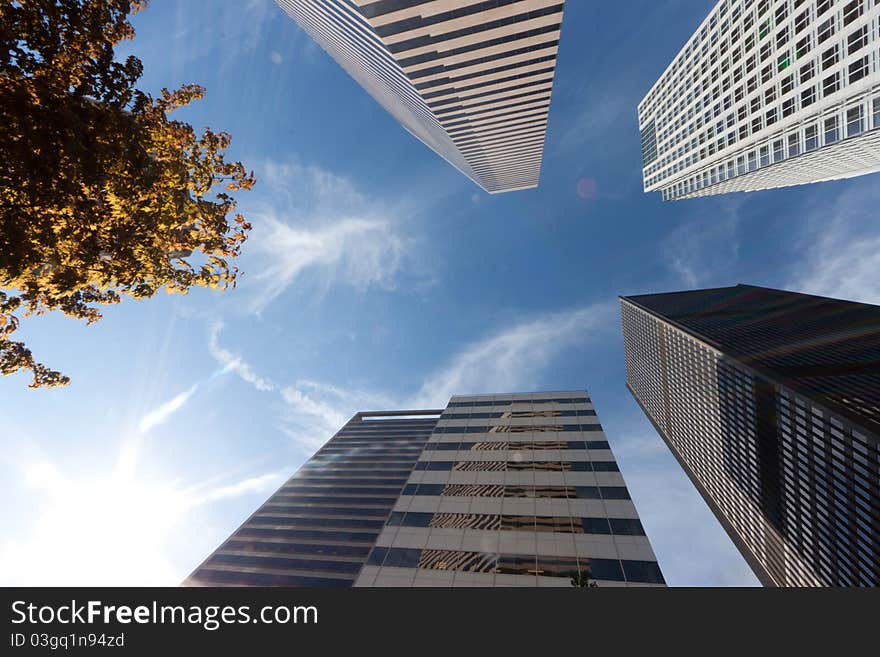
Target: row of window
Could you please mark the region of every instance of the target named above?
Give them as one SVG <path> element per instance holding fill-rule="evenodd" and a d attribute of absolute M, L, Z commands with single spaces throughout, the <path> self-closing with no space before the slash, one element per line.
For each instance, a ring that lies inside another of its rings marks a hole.
<path fill-rule="evenodd" d="M 488 514 L 429 513 L 413 512 L 392 512 L 387 522 L 389 526 L 453 529 L 471 529 L 491 531 L 521 531 L 612 535 L 646 535 L 639 519 L 594 517 L 581 518 Z"/>
<path fill-rule="evenodd" d="M 490 573 L 572 578 L 582 574 L 597 580 L 664 584 L 664 580 L 656 562 L 628 560 L 554 557 L 493 554 L 444 550 L 393 548 L 375 547 L 366 564 L 375 566 L 483 573 Z"/>
<path fill-rule="evenodd" d="M 274 498 L 261 507 L 261 512 L 276 514 L 285 514 L 303 516 L 313 516 L 317 518 L 331 516 L 342 516 L 376 518 L 385 518 L 388 510 L 392 505 L 386 505 L 375 508 L 371 508 L 360 506 L 351 506 L 347 507 L 317 504 L 310 504 L 302 499 L 291 500 L 299 504 L 289 504 Z M 347 503 L 357 505 L 361 504 L 362 500 L 355 500 Z"/>
<path fill-rule="evenodd" d="M 545 417 L 594 417 L 597 415 L 595 410 L 551 410 L 547 411 L 517 411 L 493 412 L 451 413 L 445 412 L 440 416 L 440 420 L 483 419 L 512 418 L 510 419 Z"/>
<path fill-rule="evenodd" d="M 393 506 L 397 500 L 397 496 L 389 497 L 361 496 L 363 495 L 349 496 L 339 495 L 335 489 L 328 494 L 305 496 L 298 493 L 279 493 L 272 497 L 271 504 L 286 503 L 294 503 L 309 506 L 330 506 L 350 504 L 361 506 L 382 506 L 389 508 Z"/>
<path fill-rule="evenodd" d="M 411 470 L 392 478 L 382 474 L 373 477 L 369 471 L 361 472 L 354 476 L 337 476 L 336 472 L 297 473 L 290 481 L 290 485 L 299 485 L 319 488 L 329 486 L 401 486 L 408 480 Z"/>
<path fill-rule="evenodd" d="M 238 530 L 233 538 L 238 539 L 245 538 L 286 539 L 316 541 L 327 543 L 361 543 L 372 545 L 378 536 L 378 532 L 372 531 L 357 532 L 353 531 L 335 531 L 327 529 L 323 530 L 245 526 Z"/>
<path fill-rule="evenodd" d="M 353 577 L 319 577 L 288 574 L 253 572 L 244 572 L 232 570 L 217 570 L 203 565 L 188 581 L 196 584 L 226 586 L 252 586 L 285 587 L 345 588 L 350 588 L 354 581 Z"/>
<path fill-rule="evenodd" d="M 336 495 L 340 494 L 363 495 L 392 495 L 396 496 L 402 488 L 402 484 L 392 487 L 358 487 L 338 486 L 334 485 L 322 487 L 298 486 L 286 486 L 277 494 L 294 494 L 308 496 L 324 496 L 328 494 Z"/>
<path fill-rule="evenodd" d="M 380 467 L 379 463 L 398 468 L 412 465 L 417 461 L 421 453 L 411 454 L 390 454 L 386 452 L 361 453 L 350 451 L 342 454 L 321 454 L 310 460 L 302 466 L 304 470 L 319 468 L 323 468 L 329 465 L 340 465 L 356 467 L 361 467 L 373 465 Z"/>
<path fill-rule="evenodd" d="M 501 441 L 497 442 L 453 442 L 429 443 L 425 445 L 424 451 L 499 451 L 510 450 L 514 451 L 525 450 L 539 451 L 554 450 L 609 450 L 610 446 L 607 441 Z"/>
<path fill-rule="evenodd" d="M 221 551 L 226 552 L 262 553 L 267 554 L 289 554 L 299 556 L 306 556 L 310 555 L 334 557 L 366 558 L 372 546 L 368 545 L 301 543 L 244 540 L 237 536 L 229 540 L 221 546 Z"/>
<path fill-rule="evenodd" d="M 575 424 L 553 425 L 527 426 L 477 426 L 459 427 L 453 426 L 437 427 L 434 431 L 435 434 L 497 433 L 519 433 L 566 432 L 596 432 L 604 430 L 600 424 L 595 423 L 593 424 Z"/>
<path fill-rule="evenodd" d="M 869 114 L 861 104 L 848 107 L 842 115 L 828 115 L 816 122 L 797 127 L 783 135 L 776 135 L 747 152 L 664 189 L 664 198 L 669 199 L 689 194 L 739 176 L 836 143 L 845 138 L 857 137 L 872 128 L 880 128 L 880 97 L 873 98 Z"/>
<path fill-rule="evenodd" d="M 686 169 L 758 133 L 782 120 L 810 107 L 821 98 L 831 95 L 846 85 L 842 74 L 848 70 L 848 79 L 850 83 L 865 77 L 869 72 L 869 57 L 865 56 L 849 65 L 848 69 L 831 73 L 816 84 L 802 84 L 798 92 L 786 98 L 780 104 L 770 103 L 769 96 L 775 97 L 775 88 L 767 89 L 768 107 L 765 112 L 761 112 L 761 96 L 756 97 L 752 102 L 753 113 L 749 114 L 745 105 L 741 107 L 738 115 L 730 114 L 726 120 L 708 128 L 705 132 L 680 145 L 670 157 L 675 159 L 686 152 L 694 152 L 670 168 L 646 178 L 647 185 L 652 185 L 662 179 Z M 814 68 L 813 63 L 802 68 L 802 74 L 812 78 Z M 869 129 L 863 125 L 853 136 Z M 783 85 L 783 95 L 787 91 Z"/>
<path fill-rule="evenodd" d="M 577 461 L 571 462 L 549 461 L 460 461 L 456 462 L 438 461 L 419 461 L 413 470 L 420 471 L 480 471 L 507 472 L 523 471 L 546 472 L 619 472 L 619 467 L 615 461 Z"/>
<path fill-rule="evenodd" d="M 472 401 L 450 402 L 448 408 L 488 407 L 499 406 L 505 406 L 523 404 L 529 404 L 533 405 L 549 403 L 568 404 L 586 404 L 591 403 L 591 399 L 583 396 L 578 398 L 563 398 L 541 399 L 506 400 L 484 401 Z"/>
<path fill-rule="evenodd" d="M 851 34 L 845 49 L 843 44 L 835 44 L 826 49 L 818 60 L 808 62 L 800 67 L 798 71 L 785 76 L 769 87 L 765 83 L 774 78 L 775 70 L 769 65 L 758 77 L 757 73 L 732 95 L 712 104 L 713 98 L 707 97 L 673 125 L 678 128 L 680 122 L 686 121 L 685 127 L 672 144 L 678 148 L 667 152 L 657 164 L 646 169 L 650 182 L 677 172 L 715 153 L 716 144 L 713 139 L 718 138 L 717 149 L 721 150 L 776 122 L 812 105 L 816 101 L 864 78 L 870 73 L 872 56 L 869 52 L 838 70 L 830 71 L 837 64 L 868 46 L 867 31 L 864 27 Z M 663 167 L 703 144 L 709 145 L 667 170 Z M 792 65 L 792 55 L 786 54 L 780 57 L 780 70 Z M 704 126 L 708 127 L 704 133 L 686 142 L 687 137 Z M 808 84 L 818 75 L 820 84 Z M 797 86 L 800 92 L 786 98 Z M 725 127 L 729 132 L 725 141 Z M 727 113 L 725 119 L 721 119 L 722 113 Z M 766 107 L 765 115 L 760 112 Z"/>
<path fill-rule="evenodd" d="M 344 453 L 358 451 L 371 451 L 393 453 L 416 453 L 420 452 L 426 441 L 423 441 L 416 445 L 409 443 L 388 440 L 384 440 L 380 437 L 377 439 L 373 439 L 353 441 L 339 441 L 333 440 L 325 445 L 317 454 L 332 453 Z"/>
<path fill-rule="evenodd" d="M 407 484 L 401 495 L 424 496 L 514 498 L 556 499 L 626 500 L 630 500 L 630 496 L 626 487 L 618 486 L 534 486 L 495 484 Z"/>
<path fill-rule="evenodd" d="M 393 464 L 396 467 L 414 464 L 417 460 L 421 452 L 413 454 L 390 454 L 386 452 L 370 453 L 360 453 L 354 450 L 341 453 L 321 453 L 312 458 L 307 464 L 316 466 L 329 463 L 357 465 L 364 462 Z"/>
<path fill-rule="evenodd" d="M 276 510 L 270 510 L 260 509 L 255 515 L 245 526 L 250 527 L 259 527 L 264 528 L 265 525 L 271 525 L 273 530 L 284 528 L 322 528 L 380 530 L 384 525 L 385 520 L 384 515 L 381 519 L 324 517 L 314 515 L 315 510 L 311 509 L 298 517 L 293 516 L 279 515 Z"/>
<path fill-rule="evenodd" d="M 297 478 L 302 476 L 313 477 L 328 477 L 335 478 L 339 477 L 380 476 L 388 477 L 399 476 L 407 476 L 411 473 L 411 469 L 396 469 L 394 470 L 383 467 L 379 468 L 373 463 L 363 463 L 359 464 L 347 464 L 344 469 L 331 467 L 332 464 L 327 465 L 323 464 L 308 464 L 299 471 Z"/>
<path fill-rule="evenodd" d="M 216 553 L 206 562 L 205 566 L 218 565 L 228 565 L 251 569 L 271 568 L 289 570 L 297 570 L 307 572 L 322 572 L 340 574 L 356 575 L 360 572 L 363 562 L 362 560 L 350 561 L 317 559 L 308 557 L 247 555 Z"/>

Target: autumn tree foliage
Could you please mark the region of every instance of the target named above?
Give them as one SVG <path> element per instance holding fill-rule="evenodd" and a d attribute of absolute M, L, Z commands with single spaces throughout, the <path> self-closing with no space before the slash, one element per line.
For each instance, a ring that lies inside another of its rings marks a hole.
<path fill-rule="evenodd" d="M 199 136 L 189 124 L 169 119 L 170 112 L 204 96 L 204 88 L 190 84 L 154 97 L 136 88 L 143 63 L 133 55 L 122 62 L 114 60 L 114 45 L 135 35 L 128 16 L 146 7 L 144 0 L 0 0 L 0 373 L 8 375 L 24 369 L 33 372 L 31 387 L 67 385 L 69 378 L 37 362 L 25 344 L 14 339 L 22 318 L 57 311 L 92 323 L 101 318 L 100 305 L 118 303 L 125 296 L 142 299 L 163 291 L 185 294 L 193 285 L 224 289 L 234 285 L 238 271 L 228 260 L 237 256 L 251 226 L 235 210 L 236 202 L 228 193 L 251 188 L 256 180 L 240 163 L 223 160 L 231 136 L 207 129 Z"/>

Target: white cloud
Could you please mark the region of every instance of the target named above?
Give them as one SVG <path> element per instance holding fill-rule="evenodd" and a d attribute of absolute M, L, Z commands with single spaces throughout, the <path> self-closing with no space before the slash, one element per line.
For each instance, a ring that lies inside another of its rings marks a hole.
<path fill-rule="evenodd" d="M 416 406 L 445 406 L 450 396 L 456 394 L 503 392 L 533 388 L 545 367 L 563 352 L 579 343 L 588 343 L 595 333 L 614 325 L 616 320 L 612 304 L 600 304 L 532 319 L 503 330 L 491 337 L 469 346 L 453 357 L 449 364 L 427 379 L 418 393 L 409 403 Z"/>
<path fill-rule="evenodd" d="M 221 321 L 214 321 L 209 328 L 209 351 L 214 360 L 223 367 L 222 372 L 233 372 L 245 381 L 251 384 L 260 391 L 270 391 L 275 388 L 271 381 L 256 374 L 249 364 L 240 357 L 234 355 L 219 344 L 219 334 L 225 326 Z"/>
<path fill-rule="evenodd" d="M 307 279 L 325 289 L 333 284 L 345 284 L 362 291 L 371 287 L 393 289 L 409 249 L 409 241 L 400 234 L 393 211 L 377 201 L 361 194 L 348 179 L 314 166 L 270 162 L 259 172 L 260 184 L 268 189 L 271 202 L 262 204 L 247 214 L 255 226 L 249 250 L 258 258 L 253 274 L 248 277 L 257 284 L 249 286 L 254 293 L 251 309 L 258 312 L 296 283 Z"/>
<path fill-rule="evenodd" d="M 880 205 L 880 194 L 874 181 L 861 180 L 837 198 L 832 204 L 811 204 L 804 236 L 798 243 L 798 251 L 806 256 L 798 261 L 789 287 L 796 291 L 880 305 L 880 228 L 877 223 L 877 209 Z"/>
<path fill-rule="evenodd" d="M 198 504 L 233 498 L 252 493 L 262 493 L 274 491 L 286 476 L 282 473 L 270 473 L 246 479 L 232 484 L 215 488 L 198 498 Z"/>
<path fill-rule="evenodd" d="M 565 351 L 579 344 L 589 344 L 597 331 L 615 325 L 616 316 L 612 305 L 602 304 L 534 318 L 502 330 L 490 337 L 467 347 L 451 358 L 448 364 L 426 378 L 417 392 L 409 397 L 378 394 L 305 380 L 299 381 L 281 390 L 287 407 L 283 428 L 304 451 L 312 451 L 324 443 L 350 419 L 355 412 L 369 410 L 443 408 L 452 394 L 499 392 L 530 389 L 535 386 L 545 368 Z"/>
<path fill-rule="evenodd" d="M 352 389 L 347 389 L 308 380 L 300 380 L 282 390 L 282 396 L 287 405 L 283 429 L 303 450 L 310 453 L 322 445 L 346 423 L 356 412 L 371 409 L 385 410 L 398 407 L 399 401 L 386 397 Z"/>
<path fill-rule="evenodd" d="M 171 415 L 183 407 L 192 396 L 198 390 L 198 384 L 195 384 L 187 390 L 181 393 L 144 415 L 139 424 L 138 429 L 141 433 L 145 433 L 169 419 Z"/>
<path fill-rule="evenodd" d="M 253 277 L 260 282 L 261 290 L 254 303 L 254 308 L 259 311 L 281 294 L 307 270 L 316 269 L 326 284 L 340 281 L 362 290 L 372 285 L 385 288 L 394 287 L 394 277 L 400 266 L 402 243 L 392 232 L 390 224 L 386 221 L 363 218 L 342 218 L 332 224 L 315 228 L 296 228 L 273 217 L 264 217 L 267 230 L 259 248 L 267 265 Z"/>
<path fill-rule="evenodd" d="M 689 288 L 705 287 L 715 283 L 727 284 L 725 277 L 736 266 L 739 256 L 740 199 L 723 199 L 720 213 L 681 224 L 674 229 L 663 242 L 661 252 L 666 263 L 683 285 Z"/>
<path fill-rule="evenodd" d="M 576 345 L 596 339 L 596 333 L 616 324 L 616 312 L 612 304 L 598 304 L 530 319 L 501 330 L 490 337 L 468 346 L 450 359 L 449 363 L 426 378 L 417 392 L 410 396 L 395 396 L 336 386 L 309 380 L 300 380 L 281 388 L 280 393 L 286 405 L 281 428 L 304 451 L 310 453 L 322 445 L 358 411 L 412 408 L 443 408 L 452 395 L 473 392 L 524 390 L 534 388 L 545 368 L 565 351 Z M 209 345 L 212 354 L 225 371 L 233 370 L 259 390 L 268 391 L 276 389 L 273 385 L 255 373 L 251 367 L 221 347 L 217 339 L 223 323 L 215 323 L 211 326 Z"/>

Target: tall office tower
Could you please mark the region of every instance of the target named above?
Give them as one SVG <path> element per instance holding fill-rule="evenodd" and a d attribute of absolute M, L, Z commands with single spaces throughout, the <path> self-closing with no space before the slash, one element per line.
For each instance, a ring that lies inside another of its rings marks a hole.
<path fill-rule="evenodd" d="M 486 191 L 494 193 L 537 187 L 538 183 L 565 0 L 339 0 L 276 0 L 356 81 L 406 129 Z"/>
<path fill-rule="evenodd" d="M 576 392 L 453 397 L 445 410 L 358 413 L 185 581 L 189 585 L 229 585 L 405 587 L 573 586 L 593 582 L 599 586 L 663 586 L 663 577 L 588 395 Z"/>
<path fill-rule="evenodd" d="M 774 188 L 858 176 L 880 170 L 880 0 L 720 0 L 637 108 L 643 151 L 643 176 L 645 192 L 660 190 L 665 200 Z"/>
<path fill-rule="evenodd" d="M 880 586 L 880 307 L 744 285 L 734 287 L 621 298 L 628 387 L 763 584 L 770 586 Z"/>

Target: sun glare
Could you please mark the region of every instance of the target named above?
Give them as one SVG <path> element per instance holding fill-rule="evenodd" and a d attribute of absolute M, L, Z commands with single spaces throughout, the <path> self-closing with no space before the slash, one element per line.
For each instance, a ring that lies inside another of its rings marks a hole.
<path fill-rule="evenodd" d="M 165 544 L 171 532 L 194 503 L 188 494 L 171 484 L 134 478 L 126 467 L 118 468 L 107 476 L 70 477 L 51 463 L 36 463 L 26 469 L 25 480 L 32 491 L 38 507 L 28 540 L 15 542 L 0 549 L 0 580 L 9 585 L 174 585 L 181 576 L 166 557 Z"/>

